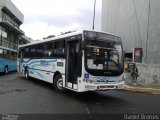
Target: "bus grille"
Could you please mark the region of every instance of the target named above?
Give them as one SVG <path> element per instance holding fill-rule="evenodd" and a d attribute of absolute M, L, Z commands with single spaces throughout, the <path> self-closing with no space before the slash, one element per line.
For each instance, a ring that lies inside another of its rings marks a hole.
<path fill-rule="evenodd" d="M 113 81 L 98 81 L 95 83 L 100 84 L 107 84 L 105 83 L 110 84 L 115 84 L 117 82 Z"/>
<path fill-rule="evenodd" d="M 106 86 L 100 86 L 100 89 L 105 89 L 109 88 L 110 89 L 114 89 L 115 87 L 115 85 L 108 85 Z"/>

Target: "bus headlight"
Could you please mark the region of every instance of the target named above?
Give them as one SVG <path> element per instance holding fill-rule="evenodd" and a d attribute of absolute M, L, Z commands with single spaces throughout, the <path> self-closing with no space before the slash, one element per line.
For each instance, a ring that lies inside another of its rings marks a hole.
<path fill-rule="evenodd" d="M 89 80 L 85 79 L 83 79 L 83 82 L 89 83 Z"/>
<path fill-rule="evenodd" d="M 95 83 L 95 82 L 96 81 L 92 80 L 83 79 L 84 82 L 92 84 Z"/>
<path fill-rule="evenodd" d="M 121 79 L 117 82 L 121 83 L 125 81 L 124 77 L 123 75 L 122 79 Z"/>
<path fill-rule="evenodd" d="M 96 82 L 93 80 L 89 80 L 89 83 L 93 83 L 92 84 Z"/>

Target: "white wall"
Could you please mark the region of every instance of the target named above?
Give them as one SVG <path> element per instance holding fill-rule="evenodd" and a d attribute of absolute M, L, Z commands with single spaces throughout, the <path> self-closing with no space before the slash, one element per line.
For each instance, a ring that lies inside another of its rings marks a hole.
<path fill-rule="evenodd" d="M 142 47 L 143 49 L 143 63 L 152 64 L 160 64 L 160 13 L 160 0 L 103 0 L 102 5 L 102 31 L 110 32 L 118 35 L 122 37 L 122 39 L 124 46 L 124 50 L 128 52 L 132 52 L 134 47 Z"/>

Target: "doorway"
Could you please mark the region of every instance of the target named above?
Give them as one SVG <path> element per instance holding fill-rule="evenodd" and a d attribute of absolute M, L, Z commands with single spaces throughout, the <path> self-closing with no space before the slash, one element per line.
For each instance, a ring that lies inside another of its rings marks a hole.
<path fill-rule="evenodd" d="M 67 41 L 67 51 L 66 66 L 66 86 L 69 87 L 67 83 L 68 83 L 68 82 L 72 84 L 72 90 L 73 88 L 73 84 L 77 84 L 77 79 L 79 75 L 80 77 L 81 69 L 81 58 L 82 60 L 80 50 L 80 44 L 79 40 L 74 40 L 70 41 Z"/>

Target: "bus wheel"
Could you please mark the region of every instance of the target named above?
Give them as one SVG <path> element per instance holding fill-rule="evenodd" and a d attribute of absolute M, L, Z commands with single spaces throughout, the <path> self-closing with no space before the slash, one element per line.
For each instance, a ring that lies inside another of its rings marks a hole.
<path fill-rule="evenodd" d="M 27 68 L 25 70 L 25 78 L 28 79 L 29 77 L 29 72 Z"/>
<path fill-rule="evenodd" d="M 5 74 L 8 74 L 8 68 L 9 67 L 5 66 L 4 71 Z"/>
<path fill-rule="evenodd" d="M 65 90 L 63 87 L 63 80 L 61 75 L 60 74 L 56 76 L 54 80 L 54 84 L 53 82 L 54 88 L 57 90 L 55 91 L 64 92 Z"/>

